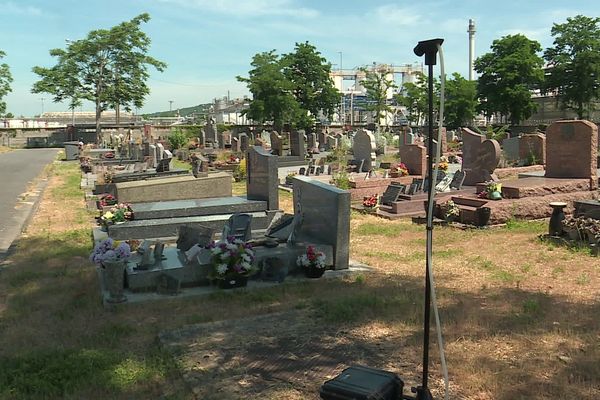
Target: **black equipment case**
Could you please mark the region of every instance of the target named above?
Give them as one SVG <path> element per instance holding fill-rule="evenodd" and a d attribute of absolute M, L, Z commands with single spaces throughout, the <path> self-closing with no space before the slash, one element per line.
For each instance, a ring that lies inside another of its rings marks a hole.
<path fill-rule="evenodd" d="M 357 366 L 352 366 L 342 371 L 338 376 L 324 383 L 320 390 L 320 397 L 324 400 L 402 400 L 404 383 L 395 373 L 367 367 Z"/>

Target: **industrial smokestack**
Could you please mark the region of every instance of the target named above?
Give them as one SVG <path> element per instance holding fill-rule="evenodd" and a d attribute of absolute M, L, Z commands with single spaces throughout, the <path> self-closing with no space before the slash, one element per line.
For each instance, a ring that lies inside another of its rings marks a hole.
<path fill-rule="evenodd" d="M 474 80 L 474 68 L 473 63 L 474 65 L 475 49 L 475 42 L 474 38 L 475 32 L 475 23 L 473 19 L 469 19 L 468 33 L 469 35 L 469 73 L 468 77 L 470 81 Z"/>

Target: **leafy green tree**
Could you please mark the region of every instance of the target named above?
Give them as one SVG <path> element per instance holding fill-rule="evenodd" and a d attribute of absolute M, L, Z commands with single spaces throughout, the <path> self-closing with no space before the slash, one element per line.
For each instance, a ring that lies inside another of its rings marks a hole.
<path fill-rule="evenodd" d="M 366 95 L 368 102 L 366 110 L 373 111 L 374 115 L 375 123 L 379 126 L 381 118 L 385 117 L 385 113 L 393 110 L 387 101 L 387 95 L 389 90 L 398 87 L 392 79 L 390 79 L 389 68 L 383 65 L 373 69 L 363 68 L 359 69 L 365 74 L 365 78 L 361 83 L 366 90 Z"/>
<path fill-rule="evenodd" d="M 476 114 L 477 98 L 476 100 L 477 90 L 475 81 L 470 81 L 464 78 L 458 73 L 452 73 L 452 79 L 446 80 L 445 93 L 445 125 L 452 130 L 468 124 L 472 121 Z"/>
<path fill-rule="evenodd" d="M 496 113 L 509 118 L 512 124 L 516 124 L 530 117 L 537 108 L 535 103 L 532 99 L 531 91 L 539 88 L 543 81 L 544 75 L 542 68 L 543 59 L 536 54 L 542 50 L 540 44 L 536 41 L 531 40 L 520 34 L 506 36 L 492 42 L 491 51 L 476 59 L 474 63 L 474 68 L 480 75 L 477 86 L 477 93 L 480 104 L 480 109 L 489 117 Z"/>
<path fill-rule="evenodd" d="M 257 54 L 253 57 L 248 78 L 237 76 L 238 81 L 245 83 L 253 96 L 249 108 L 245 113 L 250 119 L 262 123 L 272 120 L 277 130 L 286 122 L 300 128 L 309 129 L 314 125 L 316 117 L 321 113 L 330 116 L 339 102 L 341 94 L 336 90 L 330 77 L 331 66 L 320 54 L 315 47 L 307 43 L 296 43 L 295 51 L 279 57 L 274 50 Z"/>
<path fill-rule="evenodd" d="M 32 71 L 42 78 L 31 88 L 33 93 L 51 93 L 55 102 L 69 100 L 71 109 L 83 99 L 94 103 L 96 111 L 96 132 L 100 141 L 100 117 L 102 112 L 113 107 L 117 112 L 117 117 L 121 107 L 128 111 L 133 107 L 142 108 L 145 96 L 150 93 L 146 81 L 149 77 L 148 66 L 152 66 L 162 72 L 167 65 L 147 55 L 151 41 L 140 28 L 141 24 L 149 21 L 150 17 L 146 12 L 132 19 L 109 29 L 92 30 L 86 38 L 72 42 L 68 46 L 66 50 L 58 49 L 50 49 L 50 54 L 57 58 L 57 63 L 52 68 L 34 67 Z"/>
<path fill-rule="evenodd" d="M 0 115 L 4 114 L 6 110 L 6 102 L 2 100 L 8 93 L 12 91 L 10 84 L 13 80 L 8 64 L 2 63 L 0 66 Z M 5 52 L 0 50 L 0 60 L 5 56 Z"/>
<path fill-rule="evenodd" d="M 253 58 L 251 64 L 253 68 L 249 73 L 248 78 L 238 76 L 236 80 L 246 83 L 249 90 L 253 96 L 248 109 L 243 112 L 250 118 L 256 122 L 263 123 L 269 121 L 273 121 L 275 129 L 280 129 L 286 121 L 292 122 L 296 117 L 299 110 L 299 106 L 293 95 L 294 84 L 283 74 L 282 62 L 274 49 L 270 51 L 256 54 Z"/>
<path fill-rule="evenodd" d="M 397 102 L 407 108 L 408 114 L 407 118 L 411 125 L 419 125 L 425 121 L 428 115 L 428 77 L 422 73 L 418 73 L 417 78 L 415 83 L 411 82 L 404 83 L 402 93 L 396 96 Z M 439 81 L 434 78 L 434 112 L 437 112 L 439 101 Z"/>
<path fill-rule="evenodd" d="M 554 38 L 554 46 L 546 49 L 544 56 L 548 65 L 545 89 L 556 93 L 562 108 L 575 110 L 579 119 L 589 117 L 594 108 L 594 102 L 600 98 L 600 17 L 593 18 L 579 15 L 572 18 L 568 18 L 566 23 L 553 25 L 551 33 Z"/>
<path fill-rule="evenodd" d="M 293 83 L 293 94 L 301 110 L 296 123 L 298 127 L 306 129 L 313 126 L 316 118 L 320 112 L 329 117 L 333 114 L 340 101 L 341 93 L 336 89 L 330 76 L 331 66 L 315 47 L 307 42 L 295 44 L 294 52 L 287 54 L 282 57 L 283 74 Z"/>

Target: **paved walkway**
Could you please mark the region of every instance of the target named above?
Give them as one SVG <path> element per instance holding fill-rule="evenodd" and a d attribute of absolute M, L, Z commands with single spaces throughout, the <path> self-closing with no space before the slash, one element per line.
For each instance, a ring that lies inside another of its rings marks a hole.
<path fill-rule="evenodd" d="M 36 179 L 41 173 L 46 165 L 55 160 L 58 149 L 20 149 L 0 154 L 0 258 L 6 253 L 11 244 L 20 234 L 24 225 L 39 199 L 42 183 Z"/>

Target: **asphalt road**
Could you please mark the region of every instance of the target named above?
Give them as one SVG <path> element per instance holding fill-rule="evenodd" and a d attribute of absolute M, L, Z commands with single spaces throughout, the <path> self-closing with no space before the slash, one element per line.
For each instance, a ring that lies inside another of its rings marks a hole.
<path fill-rule="evenodd" d="M 53 161 L 56 157 L 58 149 L 19 149 L 4 153 L 0 153 L 0 256 L 7 251 L 11 244 L 20 234 L 24 225 L 39 199 L 40 190 L 43 185 L 38 178 L 46 165 Z"/>

